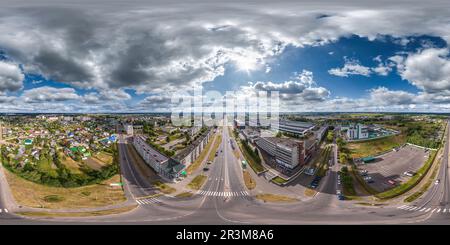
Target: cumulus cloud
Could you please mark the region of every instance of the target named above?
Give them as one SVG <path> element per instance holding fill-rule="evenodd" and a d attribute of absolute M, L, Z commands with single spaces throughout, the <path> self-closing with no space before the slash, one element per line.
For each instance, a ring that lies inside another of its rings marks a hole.
<path fill-rule="evenodd" d="M 56 88 L 47 86 L 43 86 L 25 91 L 21 96 L 23 100 L 27 103 L 31 103 L 54 102 L 60 102 L 72 100 L 77 100 L 81 98 L 76 92 L 74 88 Z"/>
<path fill-rule="evenodd" d="M 350 75 L 360 75 L 368 77 L 371 73 L 371 69 L 368 67 L 361 65 L 359 61 L 358 60 L 350 59 L 351 60 L 347 59 L 343 67 L 341 68 L 333 68 L 329 70 L 328 71 L 329 74 L 342 77 L 347 77 Z"/>
<path fill-rule="evenodd" d="M 12 91 L 16 91 L 22 89 L 23 85 L 24 75 L 18 65 L 14 63 L 0 60 L 0 92 Z"/>
<path fill-rule="evenodd" d="M 440 49 L 434 48 L 428 48 L 415 53 L 410 54 L 405 58 L 396 58 L 399 66 L 399 72 L 402 78 L 421 89 L 427 93 L 440 93 L 444 91 L 448 91 L 450 88 L 450 67 L 449 48 L 444 48 Z"/>
<path fill-rule="evenodd" d="M 263 91 L 270 92 L 275 91 L 279 92 L 280 98 L 287 103 L 291 104 L 296 103 L 313 102 L 322 101 L 328 98 L 330 94 L 330 91 L 323 87 L 317 87 L 313 77 L 313 72 L 304 69 L 301 73 L 294 77 L 294 80 L 285 81 L 280 83 L 275 83 L 270 81 L 266 82 L 259 81 L 254 83 L 250 83 L 249 85 L 241 87 L 241 91 L 244 96 L 248 96 L 249 93 L 254 93 L 259 91 Z"/>
<path fill-rule="evenodd" d="M 441 37 L 448 43 L 450 39 L 450 27 L 449 2 L 437 1 L 431 4 L 418 1 L 414 4 L 384 2 L 389 4 L 352 1 L 342 3 L 313 1 L 303 4 L 293 1 L 271 2 L 258 6 L 249 1 L 241 1 L 238 6 L 228 3 L 201 4 L 178 2 L 169 5 L 161 1 L 136 1 L 135 5 L 119 2 L 107 6 L 101 1 L 91 1 L 76 5 L 67 5 L 64 1 L 42 0 L 33 2 L 33 7 L 26 7 L 17 0 L 2 4 L 0 12 L 0 48 L 15 62 L 22 65 L 25 72 L 41 74 L 47 78 L 78 88 L 91 89 L 96 91 L 82 96 L 68 92 L 72 97 L 91 104 L 93 109 L 107 109 L 102 101 L 130 100 L 125 90 L 132 89 L 139 93 L 156 94 L 188 89 L 221 76 L 231 63 L 237 69 L 246 70 L 271 71 L 266 61 L 283 52 L 287 46 L 301 47 L 323 45 L 351 35 L 355 35 L 373 40 L 389 34 L 405 46 L 409 41 L 408 36 L 429 35 Z M 396 63 L 404 78 L 428 93 L 449 89 L 446 78 L 448 60 L 446 51 L 427 46 L 425 51 L 405 57 L 400 56 L 388 60 Z M 285 99 L 294 101 L 296 96 L 306 101 L 328 101 L 330 92 L 326 88 L 318 87 L 297 79 L 280 83 L 261 82 L 252 89 L 265 90 L 273 87 L 281 90 Z M 359 75 L 368 76 L 373 73 L 385 76 L 393 69 L 388 61 L 380 62 L 374 67 L 367 67 L 354 60 L 341 67 L 331 69 L 330 74 L 341 76 Z M 0 66 L 0 91 L 17 91 L 22 88 L 23 77 L 14 75 L 3 76 Z M 25 91 L 23 96 L 29 95 L 29 101 L 44 101 L 51 95 L 31 96 L 35 91 Z M 436 66 L 427 72 L 421 58 L 427 59 Z M 61 109 L 80 108 L 87 105 L 71 105 Z M 124 108 L 122 103 L 115 108 Z M 443 101 L 446 94 L 440 94 Z M 345 99 L 334 101 L 338 104 Z M 56 95 L 53 101 L 59 100 Z"/>

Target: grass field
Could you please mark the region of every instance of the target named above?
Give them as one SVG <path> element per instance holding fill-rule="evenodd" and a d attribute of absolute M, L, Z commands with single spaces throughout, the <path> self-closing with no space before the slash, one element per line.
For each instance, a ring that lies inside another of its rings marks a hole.
<path fill-rule="evenodd" d="M 71 157 L 65 156 L 66 155 L 62 152 L 59 152 L 59 159 L 61 159 L 61 163 L 65 165 L 72 173 L 78 174 L 82 174 L 84 173 L 80 170 L 80 166 L 78 162 L 74 161 Z"/>
<path fill-rule="evenodd" d="M 278 176 L 274 178 L 273 177 L 272 181 L 278 184 L 283 184 L 287 182 L 287 180 L 281 177 Z"/>
<path fill-rule="evenodd" d="M 57 209 L 68 208 L 82 208 L 106 206 L 120 203 L 125 201 L 126 199 L 121 188 L 113 188 L 108 185 L 111 183 L 120 182 L 119 174 L 99 184 L 98 184 L 75 188 L 69 188 L 51 187 L 34 183 L 21 178 L 11 173 L 5 169 L 5 173 L 13 195 L 18 204 L 29 207 Z"/>
<path fill-rule="evenodd" d="M 265 202 L 293 202 L 297 201 L 297 199 L 287 196 L 272 194 L 267 193 L 265 194 L 258 194 L 257 193 L 256 198 Z"/>
<path fill-rule="evenodd" d="M 374 140 L 359 142 L 347 142 L 347 146 L 350 151 L 350 156 L 353 158 L 359 158 L 374 155 L 397 147 L 406 143 L 406 137 L 403 133 L 398 135 L 392 136 Z"/>
<path fill-rule="evenodd" d="M 120 208 L 104 210 L 97 211 L 83 212 L 17 212 L 16 214 L 33 217 L 82 217 L 97 216 L 110 215 L 123 213 L 131 211 L 137 207 L 139 205 L 131 205 L 133 206 L 128 206 Z"/>
<path fill-rule="evenodd" d="M 305 196 L 310 197 L 314 196 L 314 195 L 318 192 L 314 190 L 309 188 L 305 188 L 307 189 L 304 191 Z"/>
<path fill-rule="evenodd" d="M 255 188 L 256 187 L 256 183 L 254 179 L 251 176 L 249 172 L 244 170 L 243 173 L 243 177 L 245 184 L 247 188 L 247 189 L 251 190 Z"/>
<path fill-rule="evenodd" d="M 178 194 L 174 197 L 182 198 L 189 197 L 193 196 L 193 193 L 191 192 L 183 192 Z"/>
<path fill-rule="evenodd" d="M 158 188 L 162 193 L 166 194 L 170 194 L 176 192 L 176 189 L 160 181 L 157 181 L 153 182 L 154 187 Z"/>
<path fill-rule="evenodd" d="M 215 157 L 215 153 L 216 153 L 222 141 L 222 136 L 220 133 L 216 138 L 213 145 L 212 149 L 209 155 L 207 160 L 212 162 L 213 161 Z"/>
<path fill-rule="evenodd" d="M 99 152 L 92 157 L 98 159 L 101 164 L 104 165 L 108 165 L 112 163 L 113 161 L 113 156 L 109 153 L 103 152 Z"/>
<path fill-rule="evenodd" d="M 206 181 L 207 180 L 207 176 L 203 175 L 198 175 L 186 186 L 189 188 L 195 190 L 199 190 L 203 185 Z"/>

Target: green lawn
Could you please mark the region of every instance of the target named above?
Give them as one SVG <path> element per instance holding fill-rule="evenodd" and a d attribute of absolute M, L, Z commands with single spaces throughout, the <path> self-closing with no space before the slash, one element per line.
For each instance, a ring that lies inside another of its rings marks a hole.
<path fill-rule="evenodd" d="M 199 190 L 203 185 L 206 181 L 207 180 L 207 176 L 203 175 L 198 175 L 186 186 L 189 188 L 195 190 Z"/>
<path fill-rule="evenodd" d="M 372 140 L 360 142 L 347 142 L 347 146 L 350 151 L 351 158 L 359 158 L 374 155 L 394 148 L 402 145 L 406 143 L 406 137 L 403 133 L 398 135 L 392 136 L 379 139 Z"/>

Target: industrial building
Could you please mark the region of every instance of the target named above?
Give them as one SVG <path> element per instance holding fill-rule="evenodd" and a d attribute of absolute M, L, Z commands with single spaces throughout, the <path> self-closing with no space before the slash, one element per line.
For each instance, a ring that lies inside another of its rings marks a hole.
<path fill-rule="evenodd" d="M 256 144 L 258 148 L 262 150 L 274 158 L 277 165 L 283 169 L 291 170 L 299 166 L 303 166 L 307 162 L 311 155 L 312 151 L 314 151 L 317 144 L 315 140 L 305 141 L 301 141 L 293 140 L 288 138 L 270 137 L 261 137 L 256 140 Z"/>
<path fill-rule="evenodd" d="M 290 134 L 301 137 L 305 136 L 314 129 L 315 125 L 311 123 L 307 122 L 300 122 L 294 121 L 280 120 L 278 127 L 278 129 L 272 128 L 272 129 L 281 131 L 282 132 Z"/>
<path fill-rule="evenodd" d="M 362 124 L 357 124 L 355 125 L 345 126 L 341 127 L 341 130 L 346 130 L 346 136 L 348 140 L 353 140 L 368 139 L 369 137 L 369 128 L 366 126 Z"/>

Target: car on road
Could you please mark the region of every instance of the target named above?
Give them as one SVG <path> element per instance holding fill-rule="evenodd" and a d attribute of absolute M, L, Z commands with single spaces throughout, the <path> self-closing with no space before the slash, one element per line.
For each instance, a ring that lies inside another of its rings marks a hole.
<path fill-rule="evenodd" d="M 314 178 L 310 184 L 309 187 L 313 189 L 317 188 L 321 179 L 321 177 L 318 176 L 314 177 Z"/>
<path fill-rule="evenodd" d="M 208 165 L 212 164 L 212 161 L 208 161 L 207 163 Z"/>
<path fill-rule="evenodd" d="M 391 185 L 396 185 L 396 182 L 393 180 L 388 180 L 387 182 Z"/>
<path fill-rule="evenodd" d="M 368 175 L 368 171 L 366 170 L 361 170 L 360 173 L 361 176 L 367 176 Z"/>
<path fill-rule="evenodd" d="M 216 152 L 215 154 L 216 158 L 218 156 L 218 152 Z"/>
<path fill-rule="evenodd" d="M 416 174 L 415 173 L 411 171 L 407 171 L 403 173 L 405 176 L 412 177 Z"/>
<path fill-rule="evenodd" d="M 367 183 L 374 183 L 374 181 L 371 176 L 367 176 L 363 178 Z"/>
<path fill-rule="evenodd" d="M 435 181 L 435 185 L 438 185 L 440 183 L 440 179 L 438 179 Z"/>
<path fill-rule="evenodd" d="M 204 170 L 202 171 L 208 171 L 210 169 L 206 167 L 202 169 Z"/>

